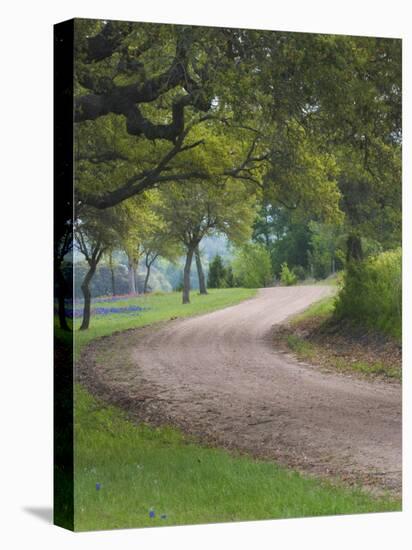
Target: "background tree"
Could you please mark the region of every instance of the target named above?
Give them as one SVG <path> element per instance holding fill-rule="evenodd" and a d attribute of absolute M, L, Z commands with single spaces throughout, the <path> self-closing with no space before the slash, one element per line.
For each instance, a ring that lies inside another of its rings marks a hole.
<path fill-rule="evenodd" d="M 80 330 L 87 330 L 90 324 L 91 310 L 91 300 L 90 283 L 96 271 L 96 269 L 103 255 L 116 241 L 117 236 L 114 228 L 116 224 L 115 211 L 107 211 L 103 217 L 99 212 L 92 208 L 82 208 L 81 217 L 78 218 L 75 225 L 75 237 L 78 249 L 85 258 L 89 267 L 82 282 L 81 287 L 84 298 L 83 317 Z"/>
<path fill-rule="evenodd" d="M 237 250 L 233 265 L 234 276 L 239 286 L 243 286 L 247 288 L 258 288 L 268 286 L 272 281 L 272 270 L 270 256 L 267 250 L 262 244 L 252 243 L 247 243 Z"/>
<path fill-rule="evenodd" d="M 63 263 L 66 256 L 72 252 L 73 244 L 73 224 L 71 220 L 59 224 L 62 226 L 62 232 L 59 237 L 55 238 L 54 261 L 54 273 L 58 306 L 58 315 L 60 327 L 62 330 L 69 331 L 71 330 L 67 322 L 65 308 L 65 300 L 70 294 L 69 285 L 64 274 Z M 70 273 L 68 279 L 71 279 L 72 273 Z M 58 228 L 56 226 L 55 230 L 57 234 Z"/>
<path fill-rule="evenodd" d="M 210 288 L 222 288 L 228 285 L 226 280 L 227 272 L 220 255 L 216 255 L 210 264 L 209 268 L 208 279 L 207 283 Z"/>
<path fill-rule="evenodd" d="M 228 181 L 214 184 L 189 182 L 184 186 L 174 184 L 162 189 L 162 203 L 158 206 L 157 211 L 167 224 L 169 233 L 181 242 L 186 251 L 186 258 L 183 275 L 183 303 L 189 303 L 190 283 L 190 272 L 194 253 L 202 238 L 215 232 L 219 232 L 236 242 L 241 242 L 249 237 L 251 224 L 255 214 L 255 197 L 246 184 L 229 180 Z"/>
<path fill-rule="evenodd" d="M 154 231 L 142 238 L 142 248 L 145 262 L 146 272 L 143 289 L 144 293 L 148 292 L 151 269 L 156 260 L 160 257 L 172 262 L 176 260 L 181 255 L 182 251 L 181 245 L 176 241 L 175 237 L 168 232 L 167 227 L 161 220 Z"/>
<path fill-rule="evenodd" d="M 311 267 L 312 275 L 317 279 L 323 279 L 330 275 L 335 273 L 336 269 L 342 269 L 343 265 L 344 250 L 345 246 L 343 227 L 330 224 L 321 224 L 311 220 L 308 225 L 311 234 L 310 241 L 310 248 L 308 252 L 308 257 Z"/>
<path fill-rule="evenodd" d="M 199 289 L 199 293 L 203 295 L 207 295 L 206 281 L 205 277 L 201 260 L 201 255 L 199 245 L 195 248 L 195 258 L 197 271 L 198 275 Z"/>

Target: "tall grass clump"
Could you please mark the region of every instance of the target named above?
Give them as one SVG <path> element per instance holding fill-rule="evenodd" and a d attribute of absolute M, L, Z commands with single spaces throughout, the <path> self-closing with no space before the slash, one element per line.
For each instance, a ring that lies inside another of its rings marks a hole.
<path fill-rule="evenodd" d="M 395 250 L 384 252 L 360 262 L 354 262 L 348 265 L 343 281 L 343 287 L 339 294 L 336 303 L 335 315 L 339 318 L 344 318 L 367 327 L 376 329 L 397 339 L 401 339 L 402 321 L 402 252 L 400 248 Z"/>

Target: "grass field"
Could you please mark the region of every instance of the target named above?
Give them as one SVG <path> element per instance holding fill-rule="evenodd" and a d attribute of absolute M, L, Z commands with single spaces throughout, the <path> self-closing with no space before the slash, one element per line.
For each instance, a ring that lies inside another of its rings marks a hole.
<path fill-rule="evenodd" d="M 273 463 L 233 456 L 224 451 L 200 446 L 181 436 L 179 432 L 170 428 L 152 429 L 142 425 L 137 426 L 130 423 L 118 409 L 102 405 L 82 389 L 78 387 L 76 405 L 76 482 L 75 493 L 76 513 L 75 522 L 76 530 L 86 530 L 169 525 L 297 517 L 400 510 L 400 503 L 389 498 L 375 499 L 359 491 L 338 488 L 319 480 L 305 478 L 296 473 L 279 467 Z M 156 517 L 149 517 L 152 509 Z"/>
<path fill-rule="evenodd" d="M 224 451 L 201 446 L 183 436 L 176 430 L 168 427 L 157 429 L 130 423 L 123 412 L 98 401 L 79 385 L 75 392 L 75 502 L 76 506 L 75 527 L 77 531 L 120 528 L 311 516 L 400 510 L 400 502 L 389 497 L 377 499 L 361 492 L 331 485 L 315 479 L 309 479 L 271 463 L 232 455 Z M 256 294 L 253 289 L 224 289 L 213 291 L 207 296 L 192 295 L 192 304 L 182 307 L 178 293 L 126 299 L 124 305 L 137 304 L 147 309 L 136 315 L 120 313 L 92 317 L 90 331 L 76 332 L 77 352 L 92 339 L 118 331 L 153 323 L 175 317 L 200 314 L 233 304 Z M 96 302 L 94 306 L 105 304 Z"/>

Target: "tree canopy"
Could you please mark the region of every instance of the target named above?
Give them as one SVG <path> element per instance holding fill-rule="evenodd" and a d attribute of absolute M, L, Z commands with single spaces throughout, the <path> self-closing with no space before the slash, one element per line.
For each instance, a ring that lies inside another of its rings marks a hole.
<path fill-rule="evenodd" d="M 206 292 L 199 243 L 205 235 L 224 233 L 238 248 L 236 263 L 239 272 L 251 261 L 263 261 L 265 274 L 258 278 L 261 284 L 280 274 L 285 261 L 298 278 L 308 271 L 326 273 L 340 262 L 349 261 L 361 259 L 365 245 L 376 243 L 384 250 L 398 246 L 401 234 L 401 108 L 402 90 L 401 67 L 401 41 L 396 39 L 221 28 L 79 19 L 75 20 L 74 112 L 75 130 L 75 231 L 90 230 L 84 240 L 85 249 L 95 242 L 96 221 L 101 214 L 101 231 L 110 237 L 106 249 L 124 249 L 129 260 L 130 289 L 136 289 L 137 264 L 144 257 L 147 270 L 146 289 L 151 266 L 158 256 L 173 258 L 185 247 L 186 258 L 184 302 L 188 300 L 191 257 L 195 255 L 200 280 Z M 66 227 L 58 227 L 63 249 Z M 247 243 L 252 235 L 257 245 Z M 266 268 L 270 258 L 271 274 Z M 61 257 L 56 268 L 60 272 Z"/>

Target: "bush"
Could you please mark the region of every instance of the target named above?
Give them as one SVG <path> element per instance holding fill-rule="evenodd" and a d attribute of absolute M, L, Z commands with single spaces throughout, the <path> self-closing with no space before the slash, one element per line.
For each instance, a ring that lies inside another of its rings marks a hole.
<path fill-rule="evenodd" d="M 402 312 L 402 263 L 401 248 L 393 251 L 388 251 L 369 258 L 361 262 L 352 262 L 348 265 L 343 280 L 343 287 L 337 299 L 335 314 L 339 318 L 345 318 L 353 322 L 370 328 L 374 328 L 397 338 L 401 338 Z"/>
<path fill-rule="evenodd" d="M 286 262 L 285 262 L 281 264 L 281 268 L 280 279 L 282 284 L 286 286 L 290 286 L 296 284 L 297 280 L 297 276 L 289 270 L 288 266 Z"/>
<path fill-rule="evenodd" d="M 226 270 L 222 260 L 221 256 L 217 254 L 210 263 L 207 282 L 207 286 L 210 288 L 224 288 L 227 286 L 226 277 Z"/>
<path fill-rule="evenodd" d="M 270 255 L 266 248 L 260 244 L 248 243 L 238 250 L 233 265 L 233 273 L 237 286 L 241 286 L 247 288 L 255 288 L 264 287 L 270 284 L 272 280 L 272 268 Z"/>
<path fill-rule="evenodd" d="M 306 278 L 306 274 L 305 270 L 302 266 L 298 265 L 292 268 L 292 271 L 293 275 L 298 279 L 296 280 L 302 281 Z"/>

